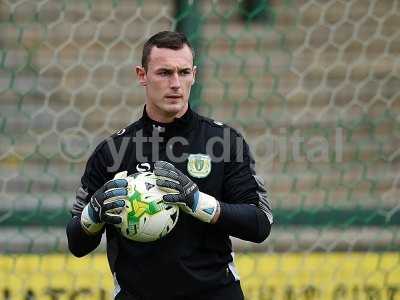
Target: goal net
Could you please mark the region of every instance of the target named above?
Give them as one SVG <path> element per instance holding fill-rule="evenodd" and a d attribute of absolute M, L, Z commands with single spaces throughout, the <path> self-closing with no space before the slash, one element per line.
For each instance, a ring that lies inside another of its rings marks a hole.
<path fill-rule="evenodd" d="M 184 30 L 197 49 L 198 76 L 191 98 L 193 108 L 204 115 L 237 128 L 247 140 L 255 157 L 257 170 L 267 184 L 272 202 L 275 222 L 270 237 L 260 245 L 234 239 L 235 259 L 247 299 L 400 299 L 400 88 L 400 3 L 395 0 L 346 0 L 261 1 L 217 0 L 209 1 L 59 0 L 1 0 L 0 5 L 0 299 L 110 299 L 112 283 L 104 254 L 104 242 L 94 254 L 78 260 L 68 252 L 65 231 L 75 191 L 90 153 L 101 140 L 136 120 L 142 113 L 145 96 L 137 82 L 134 67 L 140 63 L 141 49 L 145 40 L 160 30 Z M 97 276 L 90 280 L 88 274 Z"/>

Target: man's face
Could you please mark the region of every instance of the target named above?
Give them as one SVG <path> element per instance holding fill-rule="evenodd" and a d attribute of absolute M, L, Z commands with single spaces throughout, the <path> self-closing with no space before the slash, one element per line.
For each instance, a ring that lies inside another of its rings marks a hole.
<path fill-rule="evenodd" d="M 186 44 L 182 49 L 176 50 L 164 48 L 153 47 L 149 56 L 147 72 L 141 67 L 136 67 L 136 71 L 141 85 L 145 86 L 147 98 L 146 102 L 147 106 L 147 111 L 151 117 L 155 117 L 159 121 L 165 121 L 172 118 L 182 116 L 187 110 L 191 87 L 194 82 L 196 69 L 193 65 L 193 59 L 192 52 Z"/>

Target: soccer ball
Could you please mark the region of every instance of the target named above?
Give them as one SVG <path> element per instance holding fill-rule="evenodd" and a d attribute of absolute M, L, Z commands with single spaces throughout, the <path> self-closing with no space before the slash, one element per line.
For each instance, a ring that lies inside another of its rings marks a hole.
<path fill-rule="evenodd" d="M 144 242 L 149 242 L 157 240 L 163 237 L 172 231 L 177 222 L 179 214 L 179 208 L 175 205 L 165 203 L 161 197 L 167 193 L 160 190 L 156 185 L 156 176 L 151 172 L 139 172 L 125 178 L 128 182 L 128 200 L 125 200 L 125 206 L 119 214 L 122 218 L 122 223 L 117 225 L 122 235 L 127 238 L 135 241 Z"/>

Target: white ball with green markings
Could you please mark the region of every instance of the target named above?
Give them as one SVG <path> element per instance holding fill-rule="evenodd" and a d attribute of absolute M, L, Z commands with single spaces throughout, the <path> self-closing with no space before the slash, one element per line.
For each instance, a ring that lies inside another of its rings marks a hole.
<path fill-rule="evenodd" d="M 119 214 L 122 218 L 122 224 L 116 225 L 120 230 L 121 234 L 128 239 L 141 242 L 149 242 L 157 240 L 163 237 L 172 231 L 176 224 L 179 216 L 179 209 L 176 205 L 164 203 L 162 196 L 166 194 L 156 186 L 156 176 L 151 172 L 136 173 L 125 178 L 128 182 L 128 200 L 125 200 L 125 207 Z"/>

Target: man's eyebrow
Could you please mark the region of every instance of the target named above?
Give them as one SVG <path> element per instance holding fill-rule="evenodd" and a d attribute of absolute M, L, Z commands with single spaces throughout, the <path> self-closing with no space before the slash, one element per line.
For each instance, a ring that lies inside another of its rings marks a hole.
<path fill-rule="evenodd" d="M 172 67 L 168 67 L 164 66 L 166 67 L 160 67 L 155 70 L 157 71 L 172 71 L 176 68 Z M 178 71 L 181 71 L 192 70 L 192 67 L 185 67 L 181 68 L 178 68 Z"/>
<path fill-rule="evenodd" d="M 166 67 L 161 67 L 159 69 L 158 67 L 155 71 L 157 72 L 162 71 L 171 71 L 174 69 Z"/>

